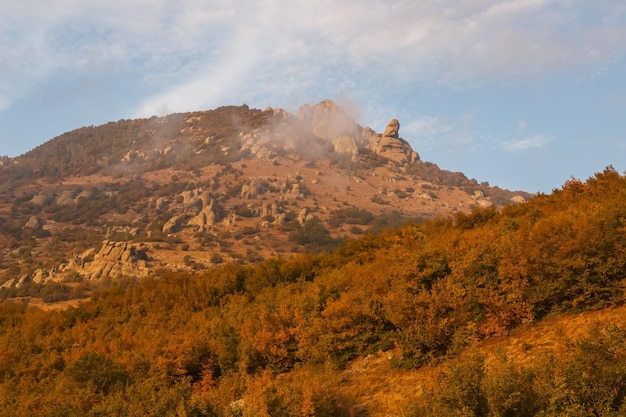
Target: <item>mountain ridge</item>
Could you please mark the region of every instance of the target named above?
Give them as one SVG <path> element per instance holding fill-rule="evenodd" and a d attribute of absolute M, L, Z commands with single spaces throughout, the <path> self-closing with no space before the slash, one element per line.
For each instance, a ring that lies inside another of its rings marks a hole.
<path fill-rule="evenodd" d="M 503 190 L 439 168 L 436 164 L 424 161 L 399 134 L 400 124 L 394 118 L 381 134 L 360 125 L 338 105 L 328 99 L 314 106 L 304 105 L 293 115 L 281 109 L 252 109 L 247 106 L 227 106 L 212 110 L 106 123 L 101 126 L 79 128 L 49 141 L 19 157 L 8 159 L 0 168 L 0 231 L 9 243 L 0 246 L 3 259 L 0 272 L 7 288 L 28 282 L 63 281 L 76 274 L 88 279 L 105 264 L 116 265 L 118 259 L 99 257 L 94 264 L 93 253 L 102 253 L 111 242 L 132 242 L 141 246 L 142 259 L 124 258 L 131 263 L 146 262 L 152 268 L 201 269 L 227 261 L 250 263 L 272 256 L 331 248 L 339 242 L 383 227 L 471 210 L 475 207 L 501 206 L 533 197 L 527 193 Z M 133 273 L 133 265 L 119 270 Z"/>

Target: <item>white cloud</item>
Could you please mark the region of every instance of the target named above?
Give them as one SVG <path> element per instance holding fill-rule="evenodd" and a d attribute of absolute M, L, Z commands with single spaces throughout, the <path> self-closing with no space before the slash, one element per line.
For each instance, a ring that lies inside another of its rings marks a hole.
<path fill-rule="evenodd" d="M 536 134 L 528 137 L 516 140 L 512 140 L 504 142 L 500 145 L 507 151 L 514 152 L 521 151 L 525 151 L 531 149 L 537 149 L 545 147 L 549 142 L 548 138 L 542 134 Z"/>
<path fill-rule="evenodd" d="M 428 138 L 436 136 L 449 131 L 451 128 L 443 125 L 438 117 L 428 116 L 424 116 L 420 118 L 409 122 L 406 126 L 401 126 L 408 136 L 419 138 Z"/>
<path fill-rule="evenodd" d="M 232 95 L 257 95 L 260 100 L 284 100 L 294 94 L 316 95 L 336 91 L 349 84 L 371 84 L 381 77 L 393 88 L 438 83 L 453 85 L 524 78 L 530 75 L 589 65 L 608 65 L 624 56 L 626 48 L 626 28 L 623 24 L 624 8 L 612 1 L 600 2 L 602 7 L 584 0 L 522 0 L 396 1 L 391 3 L 369 0 L 320 0 L 314 3 L 282 0 L 193 0 L 173 2 L 162 0 L 95 0 L 88 2 L 76 0 L 23 0 L 4 5 L 0 21 L 0 101 L 8 104 L 35 88 L 37 83 L 58 72 L 89 71 L 94 67 L 144 74 L 150 96 L 138 106 L 138 113 L 152 111 L 165 105 L 173 110 L 232 102 Z"/>

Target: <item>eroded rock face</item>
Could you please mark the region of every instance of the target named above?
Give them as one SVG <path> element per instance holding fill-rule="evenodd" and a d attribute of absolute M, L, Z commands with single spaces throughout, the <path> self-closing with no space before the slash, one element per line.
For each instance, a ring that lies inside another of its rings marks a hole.
<path fill-rule="evenodd" d="M 60 205 L 65 205 L 74 204 L 75 202 L 75 195 L 73 191 L 64 191 L 56 198 L 56 203 Z"/>
<path fill-rule="evenodd" d="M 75 266 L 77 260 L 81 265 L 75 270 L 87 279 L 102 279 L 107 277 L 114 279 L 120 278 L 123 276 L 131 276 L 142 277 L 148 275 L 148 263 L 147 248 L 142 244 L 137 244 L 125 242 L 116 242 L 105 240 L 99 252 L 93 256 L 93 261 L 85 260 L 82 256 L 74 261 Z"/>
<path fill-rule="evenodd" d="M 52 281 L 61 283 L 70 273 L 79 274 L 83 279 L 92 280 L 98 280 L 106 278 L 117 279 L 123 277 L 146 277 L 149 273 L 149 259 L 147 253 L 148 248 L 143 244 L 105 240 L 98 252 L 94 247 L 80 254 L 76 254 L 66 263 L 47 269 L 38 269 L 31 275 L 26 275 L 18 280 L 14 279 L 6 282 L 3 287 L 8 288 L 12 286 L 18 287 L 30 281 L 40 284 Z"/>
<path fill-rule="evenodd" d="M 352 155 L 354 156 L 358 155 L 358 146 L 353 136 L 341 135 L 332 139 L 333 146 L 336 153 Z"/>

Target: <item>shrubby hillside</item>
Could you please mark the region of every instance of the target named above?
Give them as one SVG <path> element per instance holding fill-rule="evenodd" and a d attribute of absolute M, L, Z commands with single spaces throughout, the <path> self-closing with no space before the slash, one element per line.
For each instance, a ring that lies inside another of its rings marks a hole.
<path fill-rule="evenodd" d="M 580 314 L 594 314 L 623 306 L 626 271 L 626 179 L 610 167 L 584 182 L 573 179 L 549 195 L 541 195 L 524 204 L 495 208 L 474 208 L 472 212 L 415 223 L 348 241 L 331 252 L 270 258 L 255 265 L 228 264 L 199 272 L 164 270 L 147 279 L 112 281 L 94 290 L 90 300 L 62 311 L 44 311 L 17 301 L 4 301 L 0 306 L 0 407 L 5 415 L 120 416 L 124 415 L 255 416 L 372 416 L 393 414 L 411 416 L 614 416 L 626 414 L 625 323 L 612 320 L 598 323 L 554 350 L 528 338 L 519 356 L 494 348 L 514 334 L 519 336 L 554 320 L 564 322 Z M 363 376 L 390 381 L 394 391 L 374 405 Z M 367 220 L 365 213 L 339 211 L 335 218 L 357 222 Z M 385 367 L 372 368 L 365 364 L 383 360 Z"/>

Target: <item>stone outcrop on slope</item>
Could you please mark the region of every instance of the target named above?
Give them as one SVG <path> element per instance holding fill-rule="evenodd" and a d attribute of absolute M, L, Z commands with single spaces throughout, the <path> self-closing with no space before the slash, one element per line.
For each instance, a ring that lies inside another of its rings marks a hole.
<path fill-rule="evenodd" d="M 398 163 L 411 163 L 419 161 L 419 155 L 412 148 L 408 142 L 399 137 L 400 122 L 396 119 L 392 119 L 388 124 L 383 134 L 381 135 L 373 135 L 370 140 L 370 150 L 374 151 L 377 154 Z"/>
<path fill-rule="evenodd" d="M 354 160 L 366 149 L 397 163 L 411 163 L 419 160 L 419 155 L 413 150 L 408 142 L 398 136 L 400 123 L 394 118 L 381 135 L 369 128 L 360 126 L 343 108 L 330 100 L 325 100 L 313 106 L 303 105 L 294 117 L 285 111 L 268 108 L 264 112 L 272 112 L 275 120 L 271 125 L 246 133 L 241 133 L 241 150 L 258 158 L 271 159 L 286 153 L 312 159 L 322 157 L 328 152 L 345 155 Z"/>
<path fill-rule="evenodd" d="M 196 226 L 200 229 L 205 229 L 208 227 L 212 226 L 222 219 L 223 215 L 223 211 L 216 199 L 209 199 L 203 206 L 200 212 L 195 216 L 190 219 L 187 224 L 191 226 Z"/>
<path fill-rule="evenodd" d="M 346 113 L 343 108 L 337 105 L 332 100 L 325 100 L 312 107 L 308 105 L 303 106 L 299 109 L 297 117 L 308 127 L 313 135 L 319 138 L 323 139 L 332 144 L 335 152 L 350 155 L 354 157 L 358 156 L 358 146 L 356 140 L 361 134 L 362 129 L 351 116 Z"/>
<path fill-rule="evenodd" d="M 74 258 L 70 262 L 64 269 L 77 272 L 85 278 L 93 280 L 97 279 L 110 278 L 115 279 L 124 276 L 128 276 L 143 277 L 148 275 L 148 263 L 147 248 L 142 244 L 137 244 L 125 242 L 117 242 L 104 240 L 101 249 L 93 256 L 93 260 L 89 261 L 90 256 L 92 252 L 88 251 L 82 255 Z"/>
<path fill-rule="evenodd" d="M 315 136 L 328 141 L 332 144 L 336 153 L 351 155 L 355 160 L 362 149 L 367 148 L 379 155 L 398 163 L 410 163 L 419 161 L 419 156 L 407 141 L 399 137 L 400 122 L 396 119 L 392 119 L 386 127 L 383 134 L 377 134 L 369 128 L 363 128 L 339 106 L 330 100 L 326 100 L 314 106 L 303 106 L 298 113 L 298 117 L 308 125 Z"/>
<path fill-rule="evenodd" d="M 100 280 L 105 278 L 116 279 L 123 277 L 146 277 L 149 273 L 149 259 L 147 253 L 147 247 L 142 244 L 104 240 L 99 251 L 94 248 L 88 250 L 81 254 L 76 254 L 66 263 L 47 269 L 38 269 L 31 274 L 27 274 L 19 278 L 11 279 L 3 284 L 1 288 L 10 288 L 14 286 L 18 288 L 28 282 L 32 282 L 40 284 L 52 281 L 59 282 L 64 281 L 70 274 L 77 274 L 84 279 L 91 280 Z"/>
<path fill-rule="evenodd" d="M 168 220 L 163 226 L 162 231 L 165 234 L 169 234 L 174 233 L 179 231 L 181 226 L 181 222 L 182 218 L 179 216 L 174 216 Z"/>

